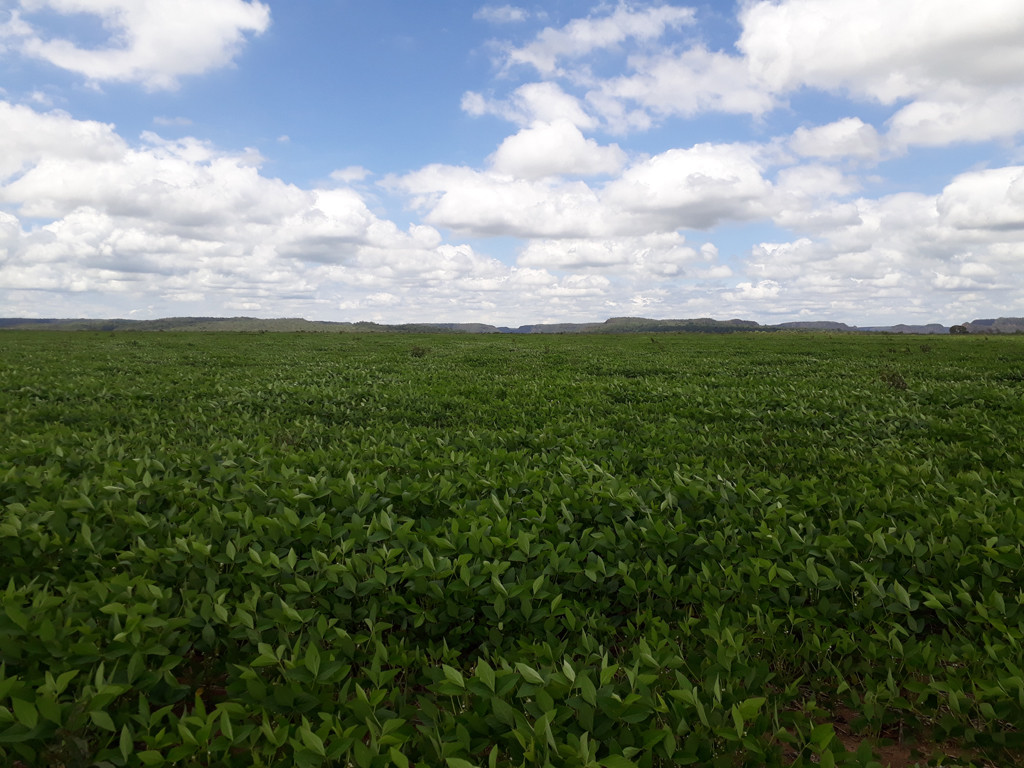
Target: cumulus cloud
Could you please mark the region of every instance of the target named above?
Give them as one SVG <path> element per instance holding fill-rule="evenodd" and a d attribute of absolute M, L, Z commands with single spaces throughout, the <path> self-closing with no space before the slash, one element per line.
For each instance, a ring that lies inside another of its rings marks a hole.
<path fill-rule="evenodd" d="M 115 159 L 123 150 L 123 142 L 116 134 L 112 125 L 93 121 L 79 121 L 60 111 L 41 114 L 26 106 L 17 106 L 0 100 L 0 136 L 4 150 L 0 155 L 0 180 L 6 179 L 47 158 L 53 161 L 69 161 L 74 160 L 99 161 Z"/>
<path fill-rule="evenodd" d="M 718 251 L 710 242 L 698 249 L 688 244 L 682 234 L 673 232 L 632 237 L 580 239 L 576 238 L 536 240 L 529 243 L 516 262 L 521 266 L 561 269 L 587 269 L 620 270 L 624 268 L 653 277 L 693 276 L 703 278 L 728 276 L 732 272 L 724 265 L 718 264 Z"/>
<path fill-rule="evenodd" d="M 78 73 L 95 82 L 137 82 L 152 90 L 175 88 L 182 76 L 195 75 L 229 64 L 237 55 L 249 34 L 261 34 L 270 24 L 269 6 L 255 0 L 151 0 L 145 3 L 126 0 L 19 0 L 19 10 L 0 32 L 18 51 L 66 70 Z M 83 48 L 67 38 L 45 36 L 32 24 L 32 13 L 43 10 L 63 14 L 83 13 L 99 16 L 109 35 L 106 44 L 95 48 Z"/>
<path fill-rule="evenodd" d="M 1007 167 L 967 173 L 958 176 L 943 190 L 936 203 L 942 222 L 958 229 L 990 230 L 1000 232 L 1007 230 L 1018 230 L 1024 233 L 1024 166 Z"/>
<path fill-rule="evenodd" d="M 198 315 L 214 301 L 224 312 L 233 307 L 303 307 L 298 313 L 317 315 L 317 307 L 332 308 L 347 302 L 370 308 L 380 305 L 369 296 L 387 293 L 401 298 L 403 312 L 437 317 L 437 311 L 455 312 L 473 280 L 509 281 L 513 271 L 499 261 L 479 254 L 469 246 L 446 244 L 436 228 L 418 223 L 404 229 L 372 212 L 359 194 L 350 189 L 305 189 L 262 174 L 260 157 L 248 152 L 228 153 L 193 138 L 171 141 L 149 133 L 137 144 L 128 143 L 111 125 L 77 120 L 62 112 L 40 113 L 0 101 L 0 207 L 0 300 L 16 314 L 38 315 L 43 294 L 52 296 L 50 312 L 61 305 L 61 294 L 103 294 L 107 315 L 121 297 L 143 297 L 149 306 L 196 303 Z M 563 279 L 548 276 L 553 290 Z"/>
<path fill-rule="evenodd" d="M 649 41 L 661 37 L 667 30 L 694 23 L 694 9 L 665 5 L 638 10 L 622 2 L 610 14 L 573 20 L 561 28 L 547 27 L 531 42 L 524 46 L 507 49 L 504 54 L 505 66 L 527 65 L 543 75 L 556 74 L 560 60 L 577 59 L 598 50 L 616 46 L 628 40 Z"/>
<path fill-rule="evenodd" d="M 862 324 L 873 318 L 878 322 L 957 320 L 1003 312 L 1013 314 L 1019 294 L 1016 278 L 1024 251 L 1024 167 L 1007 167 L 963 174 L 953 179 L 939 195 L 899 193 L 876 199 L 861 198 L 853 201 L 823 201 L 813 215 L 833 222 L 816 228 L 805 227 L 811 234 L 788 242 L 762 243 L 754 248 L 746 262 L 746 279 L 727 295 L 737 310 L 758 306 L 763 310 L 785 315 L 821 315 L 826 312 L 851 318 Z M 779 287 L 773 304 L 757 304 L 756 291 L 763 284 Z M 944 304 L 935 304 L 935 290 L 948 294 Z"/>
<path fill-rule="evenodd" d="M 597 15 L 575 20 L 560 28 L 546 28 L 529 45 L 503 48 L 503 63 L 506 71 L 515 64 L 525 64 L 545 79 L 521 87 L 508 99 L 494 99 L 475 92 L 466 93 L 462 108 L 473 115 L 494 114 L 520 124 L 556 116 L 568 118 L 583 129 L 601 126 L 618 133 L 649 129 L 656 119 L 672 116 L 688 117 L 703 111 L 761 115 L 776 105 L 775 97 L 753 76 L 743 58 L 697 45 L 681 48 L 676 44 L 659 47 L 660 39 L 669 32 L 695 24 L 696 18 L 693 8 L 662 6 L 638 9 L 623 3 L 613 9 L 600 7 Z M 604 79 L 592 75 L 588 60 L 595 52 L 623 48 L 628 41 L 637 50 L 627 57 L 624 68 L 628 74 Z M 558 78 L 587 89 L 582 101 L 554 83 Z"/>
<path fill-rule="evenodd" d="M 822 126 L 797 128 L 789 142 L 790 148 L 800 156 L 827 159 L 851 158 L 870 159 L 878 159 L 881 149 L 882 141 L 874 127 L 855 117 L 848 117 Z"/>
<path fill-rule="evenodd" d="M 521 179 L 465 167 L 431 165 L 392 181 L 395 188 L 410 195 L 414 207 L 423 213 L 425 222 L 474 236 L 551 237 L 579 237 L 612 232 L 612 223 L 602 220 L 602 209 L 596 192 L 582 181 L 569 182 L 558 179 Z"/>
<path fill-rule="evenodd" d="M 886 0 L 762 0 L 747 5 L 740 15 L 743 31 L 737 44 L 753 76 L 773 93 L 784 94 L 805 87 L 843 93 L 889 105 L 909 100 L 891 119 L 891 141 L 897 149 L 917 144 L 937 146 L 962 141 L 981 141 L 1012 136 L 1024 129 L 1021 109 L 1024 99 L 1018 74 L 1024 69 L 1024 6 L 1016 0 L 981 0 L 967 5 L 959 0 L 907 0 L 895 4 Z M 809 151 L 828 136 L 808 134 Z M 843 126 L 834 124 L 829 133 L 837 134 Z"/>
<path fill-rule="evenodd" d="M 672 149 L 633 165 L 605 188 L 603 198 L 610 210 L 621 209 L 649 228 L 664 231 L 679 229 L 707 229 L 724 220 L 748 220 L 767 214 L 773 186 L 762 176 L 761 148 L 742 144 L 718 144 L 702 143 L 686 149 Z"/>
<path fill-rule="evenodd" d="M 550 123 L 537 123 L 505 139 L 491 158 L 492 169 L 498 173 L 529 179 L 560 175 L 587 176 L 617 173 L 626 162 L 626 153 L 616 145 L 600 146 L 594 139 L 587 139 L 571 121 L 563 119 Z"/>
<path fill-rule="evenodd" d="M 72 295 L 76 313 L 103 316 L 141 311 L 143 315 L 245 313 L 398 321 L 447 319 L 498 322 L 588 319 L 635 310 L 638 297 L 651 302 L 687 301 L 685 281 L 720 280 L 731 274 L 710 243 L 693 247 L 677 232 L 594 239 L 609 230 L 609 209 L 589 185 L 548 177 L 518 180 L 506 174 L 438 166 L 399 181 L 427 198 L 428 220 L 404 228 L 372 211 L 360 193 L 349 187 L 307 189 L 264 175 L 261 157 L 251 152 L 226 152 L 195 138 L 168 140 L 150 132 L 132 143 L 107 124 L 77 120 L 62 112 L 43 113 L 0 101 L 0 140 L 7 150 L 0 160 L 0 301 L 13 315 L 60 315 Z M 543 236 L 551 242 L 530 242 L 514 267 L 477 252 L 470 245 L 447 242 L 432 220 L 453 224 L 454 210 L 466 218 L 466 230 Z M 336 173 L 336 182 L 361 176 L 361 168 Z M 627 218 L 611 219 L 612 227 L 630 229 Z"/>
<path fill-rule="evenodd" d="M 888 121 L 889 130 L 887 138 L 893 147 L 898 150 L 913 146 L 944 146 L 960 142 L 978 142 L 996 139 L 1008 139 L 1024 131 L 1024 88 L 973 89 L 961 87 L 947 87 L 902 107 Z"/>
<path fill-rule="evenodd" d="M 587 93 L 586 100 L 615 132 L 649 128 L 655 117 L 677 116 L 690 117 L 699 113 L 712 111 L 735 114 L 761 115 L 775 107 L 775 98 L 752 78 L 746 63 L 738 57 L 697 46 L 680 52 L 670 51 L 651 56 L 632 57 L 629 62 L 630 74 L 602 81 Z"/>
<path fill-rule="evenodd" d="M 394 187 L 410 195 L 414 206 L 421 211 L 428 223 L 476 236 L 507 236 L 531 238 L 584 238 L 662 233 L 685 229 L 706 229 L 726 220 L 749 220 L 770 211 L 774 187 L 762 175 L 758 149 L 752 146 L 701 144 L 688 149 L 675 149 L 634 163 L 601 187 L 557 177 L 524 178 L 463 167 L 433 165 L 391 181 Z"/>
<path fill-rule="evenodd" d="M 837 202 L 837 198 L 847 197 L 859 189 L 858 183 L 833 166 L 809 164 L 784 168 L 778 172 L 775 187 L 774 221 L 781 226 L 800 232 L 813 233 L 832 231 L 858 223 L 858 210 L 853 204 Z"/>
<path fill-rule="evenodd" d="M 1015 0 L 985 0 L 967 5 L 958 0 L 905 0 L 897 4 L 885 0 L 764 0 L 748 5 L 739 16 L 744 29 L 738 43 L 756 75 L 777 92 L 808 86 L 830 90 L 843 89 L 887 103 L 920 95 L 943 83 L 954 82 L 979 85 L 1003 85 L 1017 82 L 1024 65 L 1024 6 Z"/>
<path fill-rule="evenodd" d="M 472 116 L 495 115 L 519 125 L 527 125 L 537 122 L 554 122 L 560 120 L 567 120 L 579 128 L 590 129 L 597 125 L 597 120 L 586 112 L 579 99 L 565 92 L 558 84 L 550 82 L 526 84 L 516 89 L 508 100 L 489 99 L 478 93 L 468 92 L 462 98 L 462 109 Z"/>
<path fill-rule="evenodd" d="M 1024 130 L 1024 92 L 1018 75 L 1024 68 L 1024 6 L 1016 0 L 982 0 L 969 6 L 957 0 L 757 0 L 742 4 L 738 16 L 742 30 L 734 51 L 709 49 L 703 42 L 665 36 L 688 28 L 698 20 L 694 9 L 664 5 L 640 8 L 624 4 L 598 7 L 592 15 L 544 30 L 527 44 L 501 48 L 504 72 L 522 65 L 541 77 L 546 87 L 557 81 L 580 92 L 575 123 L 585 130 L 599 126 L 618 134 L 647 130 L 665 119 L 713 112 L 760 117 L 776 108 L 801 89 L 817 89 L 894 107 L 887 136 L 880 137 L 874 127 L 855 117 L 797 131 L 791 148 L 806 158 L 875 160 L 887 148 L 899 153 L 912 146 L 940 146 L 958 142 L 1012 138 Z M 462 106 L 472 114 L 496 114 L 524 126 L 539 118 L 512 98 L 504 100 L 469 92 Z M 596 52 L 626 54 L 622 74 L 609 77 L 595 74 Z"/>
<path fill-rule="evenodd" d="M 731 301 L 747 301 L 751 300 L 760 301 L 768 299 L 775 299 L 779 295 L 781 288 L 780 284 L 771 280 L 762 280 L 755 284 L 750 282 L 741 282 L 735 286 L 735 290 L 724 292 L 723 297 Z"/>
<path fill-rule="evenodd" d="M 0 263 L 7 260 L 17 249 L 21 236 L 20 222 L 16 217 L 0 210 Z"/>

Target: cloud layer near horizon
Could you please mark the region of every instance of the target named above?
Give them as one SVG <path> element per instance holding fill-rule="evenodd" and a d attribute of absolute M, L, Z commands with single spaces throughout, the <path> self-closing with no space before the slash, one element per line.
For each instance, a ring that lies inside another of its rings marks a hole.
<path fill-rule="evenodd" d="M 123 136 L 115 126 L 12 100 L 0 103 L 0 294 L 6 315 L 224 314 L 303 315 L 320 319 L 433 320 L 507 323 L 592 319 L 623 315 L 958 322 L 980 315 L 1024 314 L 1024 158 L 1014 143 L 1024 130 L 1024 7 L 1014 0 L 982 0 L 966 9 L 957 0 L 784 0 L 745 4 L 734 48 L 712 49 L 701 36 L 698 10 L 673 5 L 619 5 L 541 29 L 516 43 L 493 42 L 494 78 L 488 91 L 467 91 L 460 100 L 467 119 L 507 120 L 509 132 L 479 162 L 461 165 L 432 162 L 375 181 L 365 168 L 323 168 L 323 182 L 303 186 L 278 179 L 255 150 L 221 148 L 197 137 Z M 33 57 L 82 76 L 87 83 L 129 82 L 149 91 L 182 87 L 182 80 L 230 63 L 249 38 L 272 28 L 271 9 L 263 3 L 222 0 L 178 8 L 189 27 L 165 23 L 172 4 L 81 0 L 24 0 L 0 26 L 1 55 Z M 815 90 L 845 104 L 850 113 L 824 122 L 800 120 L 787 131 L 730 140 L 646 144 L 636 139 L 700 116 L 756 123 Z M 961 167 L 929 191 L 903 187 L 885 176 L 886 163 L 978 142 L 993 142 L 1014 162 Z M 89 50 L 36 28 L 33 13 L 97 13 L 113 37 Z M 476 15 L 497 33 L 537 17 L 526 8 L 485 6 Z M 384 198 L 403 202 L 413 217 L 405 226 L 381 206 Z M 508 237 L 520 242 L 512 257 L 490 255 L 488 244 Z M 736 238 L 752 228 L 756 239 L 737 249 Z"/>

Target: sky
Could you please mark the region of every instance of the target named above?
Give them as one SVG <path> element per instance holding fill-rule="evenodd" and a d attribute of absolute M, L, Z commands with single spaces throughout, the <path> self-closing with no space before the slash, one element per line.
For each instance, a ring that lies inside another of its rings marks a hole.
<path fill-rule="evenodd" d="M 751 319 L 764 323 L 826 319 L 864 326 L 1024 315 L 1024 2 L 1013 0 L 751 0 L 683 3 L 554 1 L 518 4 L 409 0 L 0 0 L 0 316 L 126 318 L 185 316 L 301 317 L 334 321 L 531 323 L 600 321 L 612 317 Z"/>

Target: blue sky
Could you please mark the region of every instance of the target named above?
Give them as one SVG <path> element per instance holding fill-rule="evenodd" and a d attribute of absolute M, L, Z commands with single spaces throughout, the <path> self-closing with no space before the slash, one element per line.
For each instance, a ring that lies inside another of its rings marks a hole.
<path fill-rule="evenodd" d="M 33 317 L 302 316 L 312 319 L 518 323 L 600 320 L 612 316 L 747 318 L 767 322 L 824 318 L 858 324 L 955 322 L 1024 313 L 1024 6 L 1016 0 L 765 0 L 707 3 L 550 2 L 538 5 L 334 0 L 0 0 L 0 315 Z"/>

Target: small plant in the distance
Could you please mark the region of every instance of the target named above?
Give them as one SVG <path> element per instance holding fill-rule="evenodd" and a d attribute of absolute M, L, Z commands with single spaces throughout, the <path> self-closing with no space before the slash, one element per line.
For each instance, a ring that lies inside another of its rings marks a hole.
<path fill-rule="evenodd" d="M 907 383 L 903 377 L 897 371 L 886 371 L 881 375 L 880 379 L 894 389 L 901 390 L 906 390 L 908 387 Z"/>
<path fill-rule="evenodd" d="M 421 358 L 425 356 L 428 352 L 428 348 L 418 345 L 414 345 L 410 350 L 410 356 L 416 358 Z"/>

